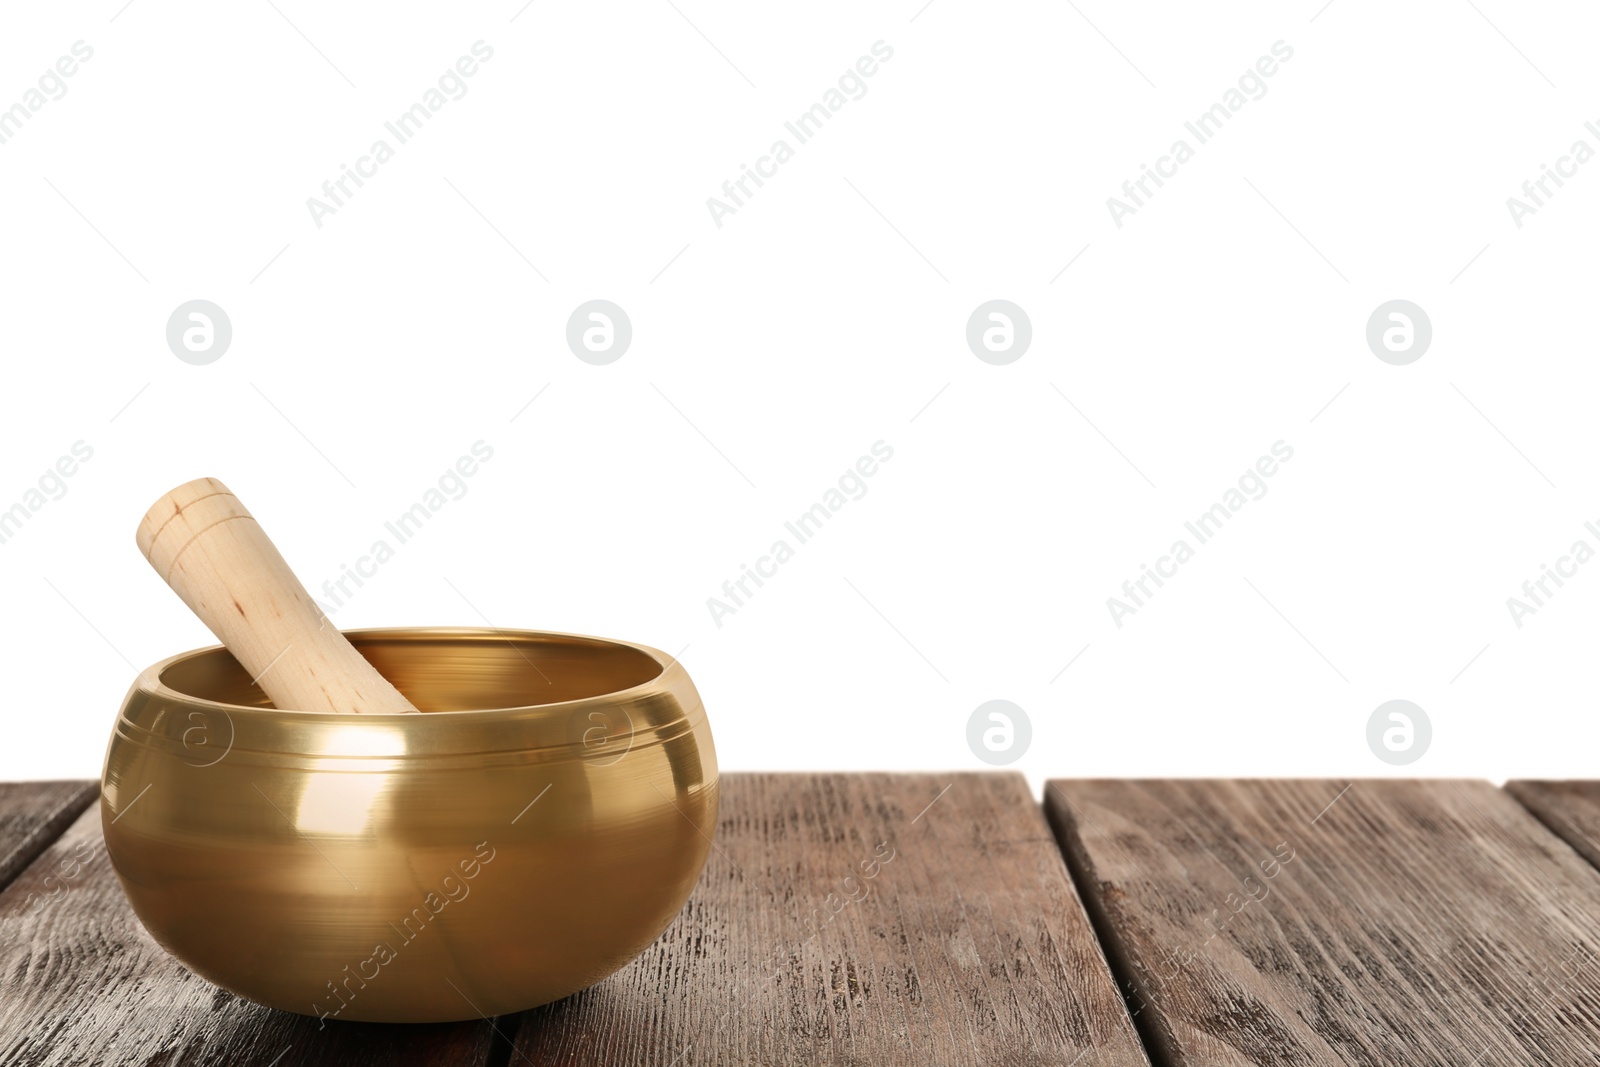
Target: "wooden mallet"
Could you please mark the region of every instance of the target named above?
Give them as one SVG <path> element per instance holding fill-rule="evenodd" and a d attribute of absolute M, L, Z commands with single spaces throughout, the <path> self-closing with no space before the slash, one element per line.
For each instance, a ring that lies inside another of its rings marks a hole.
<path fill-rule="evenodd" d="M 235 656 L 278 709 L 359 714 L 417 713 L 417 709 L 388 682 L 329 621 L 295 576 L 259 523 L 222 482 L 204 477 L 177 487 L 154 503 L 136 531 L 139 548 L 158 573 Z"/>

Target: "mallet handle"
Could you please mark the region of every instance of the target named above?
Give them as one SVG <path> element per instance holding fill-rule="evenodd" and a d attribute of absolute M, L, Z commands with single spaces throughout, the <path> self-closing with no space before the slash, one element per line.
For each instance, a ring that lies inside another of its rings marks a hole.
<path fill-rule="evenodd" d="M 418 710 L 368 662 L 328 620 L 303 587 L 258 522 L 222 482 L 205 478 L 183 484 L 158 500 L 141 521 L 136 535 L 139 548 L 157 572 L 229 649 L 279 709 L 361 714 L 414 713 Z"/>

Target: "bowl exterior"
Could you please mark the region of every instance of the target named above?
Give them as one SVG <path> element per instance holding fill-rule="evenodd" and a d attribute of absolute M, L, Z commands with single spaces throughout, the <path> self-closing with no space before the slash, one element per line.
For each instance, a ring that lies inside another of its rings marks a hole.
<path fill-rule="evenodd" d="M 716 822 L 718 765 L 700 697 L 681 664 L 644 646 L 624 646 L 659 658 L 659 676 L 618 693 L 527 707 L 394 716 L 332 716 L 216 702 L 172 689 L 161 680 L 180 656 L 142 674 L 124 701 L 107 753 L 101 804 L 107 851 L 135 913 L 154 938 L 197 974 L 248 999 L 284 1010 L 342 1020 L 430 1022 L 492 1016 L 547 1003 L 590 985 L 627 963 L 661 933 L 681 908 L 705 864 Z M 534 669 L 566 635 L 435 630 L 352 633 L 358 647 L 380 644 L 400 656 L 415 639 L 421 663 L 449 682 L 456 642 L 463 662 L 498 661 L 487 643 L 513 639 Z"/>

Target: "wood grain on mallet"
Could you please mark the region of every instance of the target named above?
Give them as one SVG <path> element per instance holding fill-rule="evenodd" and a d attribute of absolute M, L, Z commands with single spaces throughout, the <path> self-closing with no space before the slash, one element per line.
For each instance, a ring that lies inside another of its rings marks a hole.
<path fill-rule="evenodd" d="M 416 708 L 370 665 L 322 613 L 245 505 L 217 479 L 203 478 L 177 487 L 154 504 L 139 525 L 137 539 L 141 551 L 158 573 L 236 657 L 278 708 L 287 710 L 363 714 L 417 712 Z"/>

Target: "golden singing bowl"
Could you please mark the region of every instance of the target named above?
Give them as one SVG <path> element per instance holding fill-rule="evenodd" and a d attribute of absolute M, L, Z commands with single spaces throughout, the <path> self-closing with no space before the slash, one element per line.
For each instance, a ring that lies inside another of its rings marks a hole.
<path fill-rule="evenodd" d="M 554 633 L 445 628 L 351 631 L 355 646 L 425 714 L 352 716 L 275 710 L 230 653 L 219 646 L 174 656 L 142 672 L 127 696 L 110 742 L 103 775 L 101 809 L 108 854 L 135 912 L 151 935 L 195 973 L 250 1000 L 292 1012 L 347 1020 L 431 1022 L 477 1018 L 522 1010 L 564 997 L 613 973 L 652 942 L 678 912 L 702 870 L 716 825 L 718 771 L 704 707 L 686 671 L 673 658 L 643 645 Z"/>

